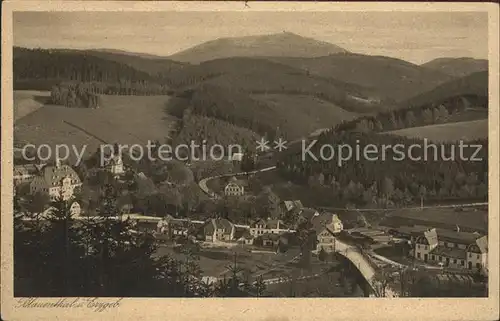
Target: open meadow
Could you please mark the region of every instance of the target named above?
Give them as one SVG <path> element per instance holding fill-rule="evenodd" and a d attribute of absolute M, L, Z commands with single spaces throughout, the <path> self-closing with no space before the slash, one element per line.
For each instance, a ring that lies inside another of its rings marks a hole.
<path fill-rule="evenodd" d="M 74 145 L 78 148 L 87 144 L 86 154 L 93 153 L 99 145 L 103 143 L 138 144 L 145 145 L 148 140 L 158 140 L 163 143 L 168 139 L 177 119 L 164 113 L 169 96 L 101 96 L 101 105 L 99 109 L 73 108 L 51 105 L 46 105 L 15 122 L 14 131 L 14 142 L 16 146 L 28 143 L 37 145 L 46 144 L 53 146 L 57 144 L 65 144 Z"/>
<path fill-rule="evenodd" d="M 199 257 L 198 262 L 204 276 L 221 277 L 229 277 L 230 270 L 227 268 L 234 264 L 235 254 L 237 267 L 247 271 L 249 277 L 255 278 L 257 276 L 269 277 L 275 269 L 281 272 L 288 271 L 293 268 L 286 264 L 299 254 L 297 250 L 292 249 L 285 253 L 280 254 L 276 254 L 272 252 L 250 252 L 247 247 L 238 245 L 230 249 L 216 248 L 203 248 L 195 255 Z M 172 247 L 164 246 L 160 246 L 154 256 L 160 256 L 169 255 L 177 259 L 182 260 L 186 260 L 186 255 L 176 252 Z"/>
<path fill-rule="evenodd" d="M 14 119 L 15 122 L 24 117 L 37 110 L 43 106 L 49 100 L 50 96 L 50 92 L 46 91 L 26 90 L 18 90 L 14 92 L 13 99 L 14 107 L 13 105 Z"/>
<path fill-rule="evenodd" d="M 251 98 L 261 100 L 279 113 L 286 116 L 289 121 L 284 128 L 280 129 L 285 132 L 290 133 L 290 137 L 298 138 L 307 134 L 315 131 L 319 128 L 330 128 L 342 122 L 351 120 L 359 116 L 360 114 L 348 111 L 332 103 L 312 96 L 302 95 L 274 94 L 254 94 Z"/>
<path fill-rule="evenodd" d="M 386 133 L 413 138 L 418 138 L 422 139 L 426 138 L 433 141 L 447 141 L 470 140 L 484 138 L 488 138 L 488 119 L 481 119 L 472 121 L 458 122 L 409 128 L 388 132 Z"/>

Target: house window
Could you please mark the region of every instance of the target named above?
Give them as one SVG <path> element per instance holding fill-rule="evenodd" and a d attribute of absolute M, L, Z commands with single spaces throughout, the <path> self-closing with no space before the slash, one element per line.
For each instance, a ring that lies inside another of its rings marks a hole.
<path fill-rule="evenodd" d="M 421 258 L 420 252 L 417 252 L 417 258 L 421 259 L 419 258 Z"/>
<path fill-rule="evenodd" d="M 469 258 L 473 257 L 472 256 L 472 253 L 469 252 Z"/>
<path fill-rule="evenodd" d="M 435 255 L 432 255 L 431 258 L 434 262 L 435 259 Z"/>
<path fill-rule="evenodd" d="M 476 263 L 476 268 L 480 269 L 478 268 L 480 268 L 480 263 Z"/>
<path fill-rule="evenodd" d="M 454 259 L 453 262 L 455 265 L 457 263 L 457 259 Z"/>
<path fill-rule="evenodd" d="M 480 259 L 480 254 L 476 254 L 477 259 Z"/>
<path fill-rule="evenodd" d="M 440 256 L 439 257 L 439 261 L 441 262 L 443 258 Z"/>
<path fill-rule="evenodd" d="M 461 260 L 461 266 L 464 266 L 465 264 L 464 260 Z"/>

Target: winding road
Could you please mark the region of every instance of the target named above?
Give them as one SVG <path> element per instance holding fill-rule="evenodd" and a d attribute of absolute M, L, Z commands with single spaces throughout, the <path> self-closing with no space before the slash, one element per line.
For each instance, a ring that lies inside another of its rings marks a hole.
<path fill-rule="evenodd" d="M 198 182 L 198 184 L 201 190 L 205 193 L 212 198 L 216 199 L 220 198 L 220 196 L 208 188 L 207 183 L 210 180 L 218 178 L 227 177 L 246 175 L 269 171 L 277 169 L 276 168 L 276 166 L 270 166 L 272 167 L 268 167 L 261 169 L 248 172 L 244 172 L 225 174 L 209 177 L 203 179 Z"/>

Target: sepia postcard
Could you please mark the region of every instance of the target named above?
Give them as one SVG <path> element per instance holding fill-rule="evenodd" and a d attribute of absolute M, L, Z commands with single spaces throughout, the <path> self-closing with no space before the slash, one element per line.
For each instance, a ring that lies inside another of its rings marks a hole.
<path fill-rule="evenodd" d="M 179 2 L 7 1 L 2 3 L 1 249 L 1 316 L 3 320 L 232 320 L 497 320 L 499 316 L 499 145 L 499 8 L 492 3 L 423 3 Z"/>

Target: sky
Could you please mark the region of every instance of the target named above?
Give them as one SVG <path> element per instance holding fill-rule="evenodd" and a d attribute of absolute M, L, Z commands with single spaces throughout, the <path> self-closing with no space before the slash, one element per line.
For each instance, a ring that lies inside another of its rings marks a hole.
<path fill-rule="evenodd" d="M 332 43 L 351 51 L 364 54 L 389 56 L 406 60 L 418 64 L 442 57 L 469 57 L 486 59 L 488 55 L 488 30 L 487 13 L 442 12 L 342 12 L 335 12 L 15 12 L 13 18 L 14 22 L 14 45 L 31 48 L 116 49 L 167 56 L 201 43 L 219 38 L 278 33 L 286 31 Z"/>

